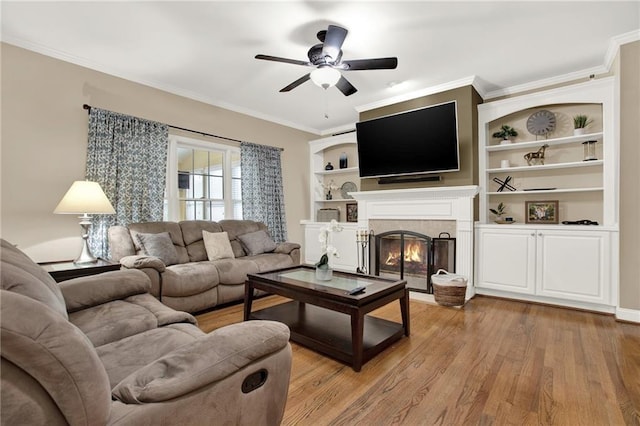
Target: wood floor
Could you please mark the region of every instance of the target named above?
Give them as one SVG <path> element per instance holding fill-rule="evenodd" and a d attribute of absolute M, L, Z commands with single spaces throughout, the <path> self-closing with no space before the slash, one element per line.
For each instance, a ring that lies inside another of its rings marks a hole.
<path fill-rule="evenodd" d="M 640 326 L 617 322 L 610 316 L 479 296 L 467 303 L 463 309 L 442 307 L 411 300 L 411 336 L 403 339 L 364 365 L 359 374 L 349 367 L 293 343 L 293 366 L 283 425 L 534 425 L 640 425 Z M 206 332 L 242 320 L 242 304 L 197 316 L 201 327 Z M 400 308 L 395 302 L 376 311 L 372 315 L 400 322 Z M 287 300 L 274 295 L 254 302 L 254 310 Z"/>

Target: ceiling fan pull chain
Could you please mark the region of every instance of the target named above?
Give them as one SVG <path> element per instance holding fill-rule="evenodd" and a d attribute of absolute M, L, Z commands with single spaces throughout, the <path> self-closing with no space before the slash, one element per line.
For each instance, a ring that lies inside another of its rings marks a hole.
<path fill-rule="evenodd" d="M 323 90 L 324 94 L 324 118 L 327 119 L 329 118 L 328 109 L 328 94 L 326 89 Z"/>

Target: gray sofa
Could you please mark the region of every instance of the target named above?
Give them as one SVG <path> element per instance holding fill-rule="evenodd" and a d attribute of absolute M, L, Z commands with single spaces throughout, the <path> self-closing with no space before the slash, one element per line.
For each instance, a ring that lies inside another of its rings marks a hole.
<path fill-rule="evenodd" d="M 193 220 L 178 222 L 150 222 L 110 227 L 108 233 L 111 260 L 119 261 L 125 269 L 140 269 L 148 275 L 152 284 L 151 293 L 167 306 L 183 311 L 198 312 L 226 302 L 242 300 L 244 296 L 244 284 L 248 273 L 257 273 L 296 265 L 300 263 L 300 244 L 287 242 L 276 244 L 269 240 L 261 239 L 268 231 L 265 224 L 249 220 L 224 220 L 219 222 Z M 203 239 L 204 233 L 226 233 L 230 247 L 228 255 L 216 260 L 211 260 Z M 155 253 L 139 238 L 168 233 L 173 246 L 170 253 Z"/>
<path fill-rule="evenodd" d="M 66 281 L 59 285 L 40 267 L 19 250 L 2 239 L 0 304 L 1 324 L 1 425 L 188 425 L 225 424 L 278 425 L 282 419 L 287 395 L 291 363 L 288 327 L 277 322 L 255 321 L 231 325 L 206 334 L 197 327 L 193 315 L 168 308 L 148 293 L 150 281 L 143 272 L 134 270 L 118 271 Z"/>

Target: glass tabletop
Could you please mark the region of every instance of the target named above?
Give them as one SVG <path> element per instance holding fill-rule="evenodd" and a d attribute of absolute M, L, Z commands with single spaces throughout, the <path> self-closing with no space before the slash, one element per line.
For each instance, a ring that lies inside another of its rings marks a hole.
<path fill-rule="evenodd" d="M 315 270 L 313 269 L 300 269 L 291 271 L 279 273 L 278 275 L 283 278 L 287 278 L 332 288 L 348 291 L 352 290 L 357 287 L 366 287 L 374 283 L 374 281 L 365 277 L 355 276 L 344 276 L 334 273 L 330 281 L 316 279 Z"/>

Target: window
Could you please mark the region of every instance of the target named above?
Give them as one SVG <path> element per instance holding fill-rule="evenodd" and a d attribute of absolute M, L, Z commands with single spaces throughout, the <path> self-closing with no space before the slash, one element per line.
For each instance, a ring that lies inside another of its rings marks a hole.
<path fill-rule="evenodd" d="M 224 219 L 242 219 L 240 148 L 220 144 L 203 142 L 198 140 L 170 135 L 170 144 L 168 161 L 164 219 L 176 221 L 187 220 L 207 220 L 218 221 Z"/>

